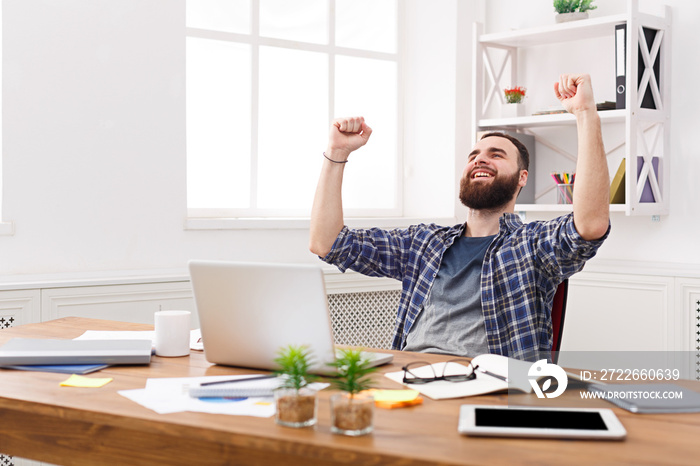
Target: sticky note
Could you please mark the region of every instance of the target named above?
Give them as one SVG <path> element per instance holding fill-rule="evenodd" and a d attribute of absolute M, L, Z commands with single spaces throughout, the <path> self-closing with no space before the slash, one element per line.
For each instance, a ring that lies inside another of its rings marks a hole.
<path fill-rule="evenodd" d="M 74 374 L 64 381 L 60 383 L 60 386 L 67 387 L 99 388 L 105 385 L 113 380 L 113 378 L 90 378 Z"/>
<path fill-rule="evenodd" d="M 422 403 L 423 399 L 419 396 L 419 392 L 415 390 L 382 390 L 376 389 L 370 391 L 375 400 L 375 406 L 382 408 L 390 409 L 417 405 Z"/>
<path fill-rule="evenodd" d="M 399 390 L 385 390 L 378 389 L 372 390 L 372 394 L 374 397 L 375 401 L 390 402 L 400 402 L 411 401 L 418 397 L 419 393 L 418 391 L 414 390 L 403 389 Z"/>

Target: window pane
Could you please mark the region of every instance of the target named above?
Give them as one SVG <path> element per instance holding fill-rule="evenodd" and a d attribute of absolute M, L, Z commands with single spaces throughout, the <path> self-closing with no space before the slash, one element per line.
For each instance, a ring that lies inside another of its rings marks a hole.
<path fill-rule="evenodd" d="M 187 89 L 187 142 L 188 208 L 235 208 L 248 207 L 250 200 L 250 80 L 250 46 L 196 38 L 187 38 Z"/>
<path fill-rule="evenodd" d="M 186 27 L 206 29 L 228 32 L 245 34 L 250 33 L 251 28 L 250 25 L 251 19 L 250 0 L 186 0 Z"/>
<path fill-rule="evenodd" d="M 258 192 L 258 207 L 265 208 L 302 209 L 301 214 L 309 214 L 318 177 L 321 157 L 327 143 L 328 87 L 328 60 L 326 54 L 269 47 L 260 47 L 260 54 Z"/>
<path fill-rule="evenodd" d="M 328 44 L 327 22 L 328 12 L 328 0 L 260 0 L 260 36 L 321 44 Z"/>
<path fill-rule="evenodd" d="M 396 0 L 336 0 L 336 45 L 344 47 L 392 53 L 397 52 L 397 5 Z"/>
<path fill-rule="evenodd" d="M 335 76 L 335 116 L 364 116 L 366 123 L 374 130 L 368 144 L 351 156 L 351 161 L 347 164 L 344 182 L 344 206 L 348 208 L 388 209 L 397 207 L 396 191 L 397 183 L 397 63 L 355 57 L 337 56 Z"/>

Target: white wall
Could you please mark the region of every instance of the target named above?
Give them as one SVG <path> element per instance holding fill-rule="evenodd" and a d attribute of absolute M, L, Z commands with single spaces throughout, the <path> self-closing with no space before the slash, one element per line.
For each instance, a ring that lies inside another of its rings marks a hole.
<path fill-rule="evenodd" d="M 441 1 L 411 0 L 406 11 L 405 75 L 403 84 L 407 90 L 404 102 L 405 113 L 403 150 L 404 156 L 404 214 L 413 217 L 453 217 L 454 188 L 451 181 L 454 177 L 451 172 L 455 151 L 455 139 L 453 135 L 457 107 L 455 101 L 457 70 L 457 23 L 455 16 L 457 0 Z M 432 189 L 420 189 L 430 185 Z"/>
<path fill-rule="evenodd" d="M 306 229 L 185 231 L 184 0 L 3 0 L 3 220 L 15 222 L 15 235 L 0 237 L 0 275 L 164 268 L 183 268 L 189 258 L 316 262 L 316 258 L 307 251 Z M 463 156 L 469 149 L 469 82 L 471 22 L 484 13 L 491 30 L 539 25 L 554 21 L 550 0 L 489 0 L 485 6 L 477 0 L 404 0 L 408 5 L 407 21 L 412 37 L 405 57 L 410 77 L 406 79 L 406 148 L 408 155 L 405 200 L 412 215 L 436 217 L 453 214 L 454 184 Z M 700 169 L 691 138 L 698 125 L 695 77 L 700 74 L 698 60 L 688 59 L 688 44 L 695 44 L 700 8 L 693 0 L 667 0 L 673 8 L 673 150 L 671 215 L 654 224 L 647 218 L 631 218 L 613 214 L 613 232 L 598 257 L 700 264 L 700 242 L 694 240 L 700 228 L 698 185 L 693 179 Z M 594 14 L 616 13 L 626 8 L 623 0 L 605 0 Z M 437 182 L 439 189 L 425 197 L 425 184 Z"/>
<path fill-rule="evenodd" d="M 78 271 L 183 267 L 189 258 L 253 259 L 297 261 L 315 260 L 307 250 L 306 231 L 184 231 L 185 211 L 184 0 L 4 0 L 3 29 L 4 42 L 3 107 L 4 220 L 15 222 L 15 235 L 0 237 L 0 274 L 71 272 Z"/>

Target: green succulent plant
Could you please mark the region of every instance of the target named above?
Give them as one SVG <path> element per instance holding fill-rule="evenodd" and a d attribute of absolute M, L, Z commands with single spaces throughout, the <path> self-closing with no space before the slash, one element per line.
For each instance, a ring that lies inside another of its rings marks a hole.
<path fill-rule="evenodd" d="M 278 350 L 278 357 L 273 361 L 281 368 L 274 373 L 277 375 L 285 375 L 281 388 L 289 388 L 299 390 L 318 378 L 309 373 L 310 368 L 313 362 L 313 357 L 310 350 L 305 346 L 289 345 Z"/>
<path fill-rule="evenodd" d="M 592 4 L 593 0 L 553 0 L 553 5 L 556 12 L 561 14 L 562 13 L 585 12 L 591 10 L 597 9 L 597 6 Z"/>
<path fill-rule="evenodd" d="M 352 397 L 362 391 L 371 388 L 374 384 L 371 378 L 367 377 L 377 369 L 376 367 L 370 367 L 370 362 L 363 354 L 360 350 L 346 349 L 341 349 L 334 362 L 327 364 L 337 369 L 337 377 L 331 380 L 331 384 L 336 388 L 346 392 Z"/>

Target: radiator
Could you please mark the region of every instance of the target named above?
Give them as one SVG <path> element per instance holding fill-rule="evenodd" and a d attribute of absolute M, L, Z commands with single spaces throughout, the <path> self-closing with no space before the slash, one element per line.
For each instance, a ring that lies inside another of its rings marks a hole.
<path fill-rule="evenodd" d="M 338 293 L 328 295 L 330 314 L 335 343 L 341 345 L 348 345 L 382 349 L 390 349 L 394 325 L 400 294 L 400 290 L 385 290 L 381 291 Z"/>

